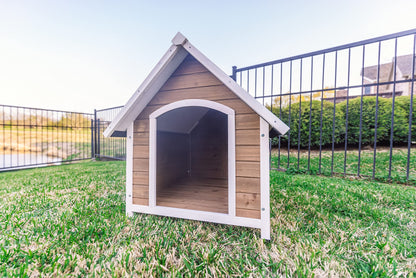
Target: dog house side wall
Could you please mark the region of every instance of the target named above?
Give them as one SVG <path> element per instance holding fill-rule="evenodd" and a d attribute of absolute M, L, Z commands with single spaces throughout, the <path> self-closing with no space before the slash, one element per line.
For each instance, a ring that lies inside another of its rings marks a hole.
<path fill-rule="evenodd" d="M 214 101 L 227 106 L 235 110 L 236 142 L 236 216 L 260 219 L 260 117 L 247 105 L 226 87 L 219 80 L 197 61 L 189 55 L 155 96 L 134 122 L 133 133 L 133 204 L 140 205 L 149 205 L 149 131 L 149 115 L 156 110 L 167 104 L 184 99 L 204 99 Z"/>

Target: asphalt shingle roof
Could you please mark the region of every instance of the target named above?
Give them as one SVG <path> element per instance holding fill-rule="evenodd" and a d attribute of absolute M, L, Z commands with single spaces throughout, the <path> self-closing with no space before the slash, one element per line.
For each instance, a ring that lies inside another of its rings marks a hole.
<path fill-rule="evenodd" d="M 413 67 L 412 58 L 412 54 L 408 55 L 398 56 L 397 59 L 397 66 L 404 77 L 410 77 L 412 74 L 412 65 Z M 416 63 L 416 55 L 414 58 Z"/>
<path fill-rule="evenodd" d="M 380 77 L 380 82 L 384 82 L 389 80 L 388 79 L 390 72 L 392 64 L 393 63 L 387 63 L 383 64 L 380 64 L 380 74 L 379 79 Z M 371 66 L 367 67 L 364 68 L 364 77 L 368 78 L 372 80 L 377 80 L 377 73 L 378 67 L 376 64 L 375 66 Z"/>
<path fill-rule="evenodd" d="M 397 67 L 405 78 L 411 76 L 413 63 L 412 62 L 412 54 L 407 55 L 397 56 Z M 380 72 L 379 81 L 382 82 L 389 81 L 389 76 L 392 69 L 392 66 L 394 62 L 394 57 L 390 63 L 380 64 Z M 368 79 L 376 81 L 377 79 L 377 75 L 378 65 L 366 67 L 360 72 L 362 76 L 364 71 L 364 77 L 368 78 Z M 416 55 L 415 58 L 415 65 L 416 63 Z"/>

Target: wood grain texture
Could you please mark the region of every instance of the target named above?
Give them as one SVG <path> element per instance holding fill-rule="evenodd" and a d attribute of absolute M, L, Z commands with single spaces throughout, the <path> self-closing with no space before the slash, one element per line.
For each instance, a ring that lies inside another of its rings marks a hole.
<path fill-rule="evenodd" d="M 133 185 L 144 185 L 148 186 L 149 182 L 149 172 L 147 171 L 134 171 L 133 169 Z"/>
<path fill-rule="evenodd" d="M 261 217 L 261 215 L 260 210 L 256 210 L 246 209 L 237 208 L 236 211 L 236 216 L 243 217 L 258 219 L 262 218 Z"/>
<path fill-rule="evenodd" d="M 138 185 L 134 184 L 133 187 L 133 198 L 148 199 L 149 193 L 149 187 L 145 185 Z"/>
<path fill-rule="evenodd" d="M 259 146 L 260 144 L 260 130 L 258 129 L 250 129 L 246 130 L 236 130 L 236 145 L 248 145 Z"/>
<path fill-rule="evenodd" d="M 242 129 L 259 129 L 259 116 L 255 113 L 250 113 L 248 114 L 237 114 L 236 117 L 236 128 L 237 130 Z"/>
<path fill-rule="evenodd" d="M 181 75 L 199 73 L 204 72 L 208 72 L 208 70 L 191 55 L 188 55 L 181 64 L 172 75 L 172 76 L 176 76 Z"/>
<path fill-rule="evenodd" d="M 138 133 L 133 133 L 133 145 L 140 146 L 148 146 L 149 144 L 149 133 L 145 132 L 136 132 Z"/>
<path fill-rule="evenodd" d="M 163 105 L 171 103 L 176 101 L 193 98 L 194 99 L 204 99 L 214 101 L 232 99 L 236 99 L 235 94 L 230 91 L 226 86 L 221 84 L 222 85 L 217 85 L 204 87 L 190 88 L 173 90 L 165 91 L 161 91 L 155 95 L 149 105 Z"/>
<path fill-rule="evenodd" d="M 237 177 L 236 180 L 236 184 L 237 184 L 236 188 L 236 192 L 245 193 L 255 193 L 260 194 L 260 180 L 259 178 L 249 177 Z"/>
<path fill-rule="evenodd" d="M 146 158 L 134 158 L 133 161 L 133 171 L 148 172 L 149 170 L 149 160 Z"/>
<path fill-rule="evenodd" d="M 141 120 L 136 120 L 134 123 L 134 127 L 133 132 L 136 133 L 142 133 L 140 132 L 148 133 L 149 131 L 149 121 L 148 119 L 145 119 Z"/>
<path fill-rule="evenodd" d="M 248 145 L 250 146 L 244 145 L 240 145 L 242 146 L 237 146 L 236 151 L 236 160 L 239 161 L 254 161 L 259 162 L 260 160 L 260 146 L 256 145 Z"/>
<path fill-rule="evenodd" d="M 224 179 L 216 179 L 192 178 L 188 177 L 172 183 L 167 187 L 163 188 L 162 190 L 158 190 L 157 197 L 157 205 L 160 206 L 206 211 L 224 213 L 228 213 L 228 194 L 227 187 L 223 186 L 228 182 Z"/>
<path fill-rule="evenodd" d="M 133 146 L 133 157 L 136 158 L 148 158 L 149 156 L 149 146 L 147 146 L 135 145 L 137 146 Z"/>
<path fill-rule="evenodd" d="M 141 120 L 147 120 L 149 119 L 149 115 L 155 111 L 163 106 L 164 105 L 153 105 L 149 103 L 143 110 L 136 119 L 136 121 Z"/>
<path fill-rule="evenodd" d="M 249 106 L 240 99 L 238 98 L 233 99 L 219 100 L 217 102 L 229 107 L 237 112 L 235 113 L 237 114 L 242 114 L 255 113 Z"/>
<path fill-rule="evenodd" d="M 223 83 L 212 74 L 208 72 L 200 72 L 202 73 L 197 73 L 186 75 L 171 76 L 162 87 L 160 90 L 161 91 L 190 88 L 209 86 L 217 85 L 221 85 Z"/>
<path fill-rule="evenodd" d="M 239 177 L 255 177 L 260 178 L 260 163 L 258 162 L 251 162 L 241 161 L 237 161 L 236 164 L 236 176 Z"/>
<path fill-rule="evenodd" d="M 133 204 L 136 205 L 142 205 L 147 206 L 149 205 L 149 201 L 148 199 L 138 198 L 134 198 L 133 196 Z"/>
<path fill-rule="evenodd" d="M 248 209 L 256 210 L 260 210 L 260 194 L 252 193 L 243 193 L 237 192 L 236 194 L 237 204 L 237 208 Z"/>

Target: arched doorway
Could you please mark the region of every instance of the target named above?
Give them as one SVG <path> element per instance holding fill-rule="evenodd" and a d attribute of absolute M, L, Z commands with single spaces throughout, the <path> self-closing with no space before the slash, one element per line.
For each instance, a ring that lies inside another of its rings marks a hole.
<path fill-rule="evenodd" d="M 150 164 L 149 200 L 151 205 L 157 206 L 197 210 L 229 214 L 230 212 L 235 213 L 235 148 L 234 111 L 228 107 L 215 102 L 204 100 L 186 100 L 169 104 L 150 114 L 150 150 L 153 155 Z"/>

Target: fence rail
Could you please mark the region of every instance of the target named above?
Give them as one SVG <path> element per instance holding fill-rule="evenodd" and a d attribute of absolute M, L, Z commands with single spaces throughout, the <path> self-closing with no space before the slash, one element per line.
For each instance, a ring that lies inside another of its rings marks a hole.
<path fill-rule="evenodd" d="M 102 133 L 121 108 L 117 107 L 100 110 L 96 110 L 94 114 L 36 108 L 5 105 L 0 105 L 0 171 L 51 165 L 58 165 L 67 162 L 97 158 L 125 159 L 125 138 L 104 138 Z"/>
<path fill-rule="evenodd" d="M 415 59 L 416 29 L 406 31 L 282 59 L 240 68 L 233 67 L 232 76 L 240 85 L 289 125 L 291 129 L 287 135 L 278 138 L 273 141 L 275 155 L 271 157 L 273 168 L 294 171 L 333 175 L 338 174 L 344 175 L 365 176 L 385 180 L 395 180 L 416 183 L 416 115 L 414 106 L 415 80 Z"/>

